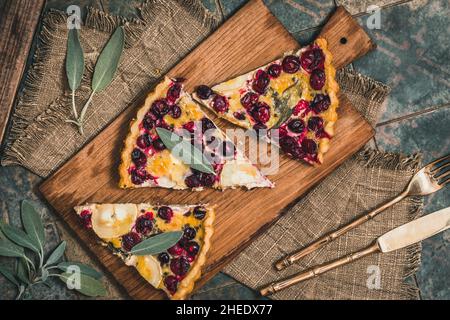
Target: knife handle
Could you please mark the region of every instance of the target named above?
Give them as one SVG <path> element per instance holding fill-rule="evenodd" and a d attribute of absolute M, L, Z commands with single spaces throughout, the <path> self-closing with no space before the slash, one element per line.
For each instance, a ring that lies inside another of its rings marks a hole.
<path fill-rule="evenodd" d="M 367 214 L 356 219 L 344 226 L 320 238 L 312 243 L 308 246 L 290 255 L 279 261 L 275 264 L 275 268 L 279 271 L 284 269 L 300 259 L 305 256 L 321 248 L 327 244 L 351 230 L 371 219 L 389 207 L 402 200 L 407 196 L 407 192 L 402 192 L 402 193 L 388 202 L 380 206 Z"/>
<path fill-rule="evenodd" d="M 353 253 L 345 257 L 335 260 L 331 262 L 320 265 L 297 274 L 291 277 L 279 282 L 274 282 L 260 290 L 261 295 L 265 296 L 273 294 L 281 290 L 303 281 L 312 278 L 336 268 L 350 263 L 354 261 L 362 258 L 366 256 L 377 252 L 381 252 L 377 242 L 359 251 Z"/>

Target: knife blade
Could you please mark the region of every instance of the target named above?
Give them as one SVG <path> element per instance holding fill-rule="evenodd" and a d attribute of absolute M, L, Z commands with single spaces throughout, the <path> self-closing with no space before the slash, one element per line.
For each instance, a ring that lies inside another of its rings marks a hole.
<path fill-rule="evenodd" d="M 378 246 L 383 253 L 392 251 L 403 248 L 428 238 L 450 228 L 450 207 L 448 207 L 426 215 L 413 221 L 400 226 L 384 234 L 377 239 Z"/>

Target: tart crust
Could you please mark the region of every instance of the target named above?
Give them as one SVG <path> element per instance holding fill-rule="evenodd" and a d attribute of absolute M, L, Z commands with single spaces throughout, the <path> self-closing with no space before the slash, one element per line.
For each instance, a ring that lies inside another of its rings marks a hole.
<path fill-rule="evenodd" d="M 170 78 L 165 77 L 164 81 L 160 82 L 151 93 L 148 94 L 146 98 L 143 106 L 139 108 L 136 118 L 130 122 L 130 129 L 128 134 L 124 141 L 124 146 L 121 153 L 121 162 L 119 168 L 119 177 L 120 175 L 119 186 L 121 188 L 133 188 L 134 186 L 131 180 L 128 170 L 131 164 L 131 153 L 134 147 L 135 142 L 139 135 L 139 125 L 142 121 L 147 111 L 150 107 L 153 102 L 161 96 L 168 87 L 170 83 Z"/>
<path fill-rule="evenodd" d="M 325 58 L 324 65 L 324 70 L 326 77 L 326 81 L 324 87 L 317 92 L 326 92 L 330 98 L 330 105 L 323 115 L 326 116 L 326 123 L 324 130 L 330 137 L 334 137 L 334 125 L 338 118 L 337 109 L 339 105 L 338 94 L 339 90 L 339 86 L 335 79 L 336 71 L 332 63 L 333 57 L 327 46 L 327 41 L 323 38 L 318 38 L 313 43 L 322 49 Z M 225 88 L 229 85 L 231 88 L 225 90 L 228 94 L 234 91 L 238 92 L 247 86 L 247 82 L 251 80 L 256 72 L 269 66 L 272 62 L 267 64 L 242 75 L 211 87 L 213 91 L 221 92 L 221 89 Z M 215 111 L 211 104 L 211 98 L 203 101 L 195 92 L 193 96 L 195 100 L 201 103 L 218 116 L 238 126 L 248 129 L 252 129 L 252 123 L 247 119 L 240 121 L 234 117 L 231 112 L 222 113 Z M 318 146 L 317 162 L 305 160 L 311 164 L 316 165 L 323 162 L 323 154 L 329 150 L 330 144 L 330 139 L 326 137 L 317 138 Z M 300 56 L 302 51 L 309 47 L 309 45 L 294 52 L 287 52 L 284 56 L 294 54 Z M 306 86 L 308 92 L 313 91 L 317 91 L 312 89 L 308 81 L 302 85 L 303 89 Z M 269 129 L 274 124 L 274 120 L 270 118 L 268 125 L 270 122 Z M 232 81 L 242 84 L 234 87 Z M 274 114 L 273 118 L 277 119 L 278 114 Z M 245 111 L 245 109 L 242 105 L 240 110 Z M 281 61 L 283 58 L 281 58 L 274 61 Z M 278 111 L 271 108 L 273 112 Z"/>
<path fill-rule="evenodd" d="M 154 289 L 159 289 L 164 291 L 171 300 L 185 300 L 193 290 L 196 282 L 201 276 L 203 267 L 207 260 L 207 254 L 211 246 L 211 241 L 214 231 L 215 210 L 218 205 L 201 204 L 208 210 L 201 224 L 203 232 L 203 239 L 201 244 L 201 248 L 184 279 L 179 282 L 177 290 L 173 295 L 164 286 L 156 287 Z M 97 209 L 97 204 L 93 203 L 75 207 L 74 209 L 79 216 L 85 210 L 89 210 L 92 212 Z M 192 209 L 198 205 L 168 205 L 172 208 L 181 208 L 185 209 L 188 208 Z M 134 256 L 125 256 L 121 253 L 113 253 L 120 258 L 127 264 L 131 257 L 136 257 Z M 106 246 L 110 240 L 100 238 L 104 244 Z M 163 231 L 165 232 L 178 230 L 176 229 L 170 229 Z M 133 204 L 137 208 L 142 204 Z M 147 206 L 153 206 L 150 204 L 144 204 Z M 128 206 L 132 204 L 124 204 Z"/>
<path fill-rule="evenodd" d="M 213 223 L 215 219 L 215 206 L 210 207 L 203 223 L 204 230 L 204 234 L 203 245 L 198 255 L 196 260 L 188 274 L 179 284 L 178 290 L 175 294 L 171 296 L 171 299 L 176 300 L 182 300 L 186 299 L 189 294 L 194 290 L 195 283 L 201 276 L 202 268 L 206 261 L 206 257 L 211 245 L 211 238 L 214 232 Z"/>

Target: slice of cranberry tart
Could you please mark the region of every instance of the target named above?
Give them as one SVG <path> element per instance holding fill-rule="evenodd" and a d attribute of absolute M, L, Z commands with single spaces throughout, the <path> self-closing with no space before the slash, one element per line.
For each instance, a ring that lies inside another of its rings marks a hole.
<path fill-rule="evenodd" d="M 129 266 L 135 267 L 141 276 L 154 287 L 165 291 L 170 299 L 185 299 L 193 289 L 195 281 L 201 276 L 201 269 L 206 261 L 206 255 L 210 246 L 210 240 L 214 230 L 213 225 L 215 216 L 214 207 L 206 205 L 182 205 L 160 206 L 146 203 L 138 204 L 91 204 L 75 207 L 75 211 L 79 216 L 84 227 L 93 230 L 106 246 Z M 133 252 L 133 248 L 142 242 L 155 236 L 174 231 L 182 231 L 182 235 L 179 241 L 171 247 L 154 255 L 139 255 Z"/>
<path fill-rule="evenodd" d="M 182 79 L 170 79 L 166 77 L 146 99 L 144 104 L 137 113 L 137 119 L 132 122 L 130 128 L 121 157 L 119 187 L 124 188 L 151 187 L 160 187 L 176 189 L 187 189 L 200 190 L 206 187 L 221 189 L 240 187 L 246 187 L 250 189 L 256 187 L 273 187 L 272 183 L 246 158 L 202 110 L 199 105 L 183 89 Z M 157 128 L 162 128 L 170 131 L 185 139 L 202 151 L 203 155 L 207 158 L 213 169 L 208 173 L 192 168 L 177 157 L 166 147 L 157 132 Z"/>
<path fill-rule="evenodd" d="M 302 159 L 312 164 L 322 163 L 324 154 L 329 148 L 329 142 L 334 133 L 334 124 L 337 120 L 337 114 L 336 110 L 339 104 L 337 95 L 339 88 L 335 78 L 335 69 L 332 64 L 332 56 L 327 47 L 326 39 L 319 38 L 312 44 L 293 53 L 287 53 L 281 58 L 250 72 L 216 85 L 211 88 L 205 85 L 199 85 L 192 96 L 220 116 L 237 125 L 250 129 L 278 129 L 279 141 L 275 140 L 283 151 L 297 159 Z M 274 137 L 274 130 L 270 131 Z"/>

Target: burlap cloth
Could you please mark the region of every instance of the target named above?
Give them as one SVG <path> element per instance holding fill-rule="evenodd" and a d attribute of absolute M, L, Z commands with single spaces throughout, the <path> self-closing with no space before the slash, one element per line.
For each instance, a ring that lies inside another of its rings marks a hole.
<path fill-rule="evenodd" d="M 218 26 L 218 19 L 207 12 L 197 0 L 158 1 L 150 0 L 141 7 L 139 19 L 131 20 L 111 16 L 92 8 L 88 9 L 84 25 L 80 32 L 80 38 L 87 61 L 87 69 L 76 101 L 85 101 L 89 93 L 89 81 L 96 58 L 112 32 L 119 25 L 124 25 L 126 30 L 126 49 L 116 77 L 109 87 L 95 96 L 86 118 L 85 136 L 81 137 L 75 127 L 64 122 L 71 114 L 64 70 L 64 63 L 67 34 L 66 15 L 58 11 L 50 11 L 45 17 L 39 38 L 40 42 L 32 67 L 28 72 L 25 85 L 16 108 L 2 161 L 3 165 L 19 164 L 41 176 L 48 176 L 102 129 L 124 109 L 147 92 L 157 80 Z M 372 208 L 400 192 L 419 165 L 418 156 L 407 157 L 367 149 L 346 162 L 286 213 L 264 234 L 257 239 L 224 270 L 239 281 L 253 288 L 258 288 L 274 280 L 282 278 L 312 265 L 336 258 L 362 248 L 384 232 L 413 219 L 420 213 L 421 202 L 413 199 L 404 200 L 372 221 L 350 233 L 282 272 L 275 272 L 271 265 L 278 259 Z M 417 286 L 403 282 L 405 278 L 414 273 L 420 262 L 420 245 L 405 250 L 369 257 L 278 293 L 272 297 L 278 299 L 408 299 L 419 297 Z M 389 90 L 386 86 L 348 70 L 339 72 L 339 82 L 343 91 L 371 124 L 375 125 L 378 114 Z M 75 238 L 62 230 L 72 248 L 67 257 L 85 261 L 91 258 L 81 256 Z M 373 275 L 374 266 L 381 271 L 380 288 L 368 289 L 367 283 L 369 276 Z M 110 290 L 115 297 L 121 295 L 114 290 Z"/>

